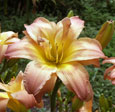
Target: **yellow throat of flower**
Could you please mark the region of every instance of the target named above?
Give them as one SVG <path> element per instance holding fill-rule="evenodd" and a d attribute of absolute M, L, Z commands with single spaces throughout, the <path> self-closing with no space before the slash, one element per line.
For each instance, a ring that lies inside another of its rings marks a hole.
<path fill-rule="evenodd" d="M 47 40 L 44 42 L 42 43 L 44 44 L 42 44 L 44 48 L 44 50 L 45 56 L 47 61 L 51 63 L 56 65 L 60 64 L 63 58 L 63 44 L 61 43 L 56 43 L 55 41 L 53 42 L 52 43 Z"/>

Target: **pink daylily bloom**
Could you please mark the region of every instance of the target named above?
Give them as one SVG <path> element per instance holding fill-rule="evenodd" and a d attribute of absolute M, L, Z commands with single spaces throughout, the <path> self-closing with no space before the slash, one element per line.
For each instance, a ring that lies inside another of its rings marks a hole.
<path fill-rule="evenodd" d="M 7 31 L 9 32 L 4 32 L 0 33 L 0 64 L 1 62 L 4 57 L 4 55 L 7 49 L 8 45 L 18 41 L 20 40 L 16 37 L 18 37 L 18 34 L 11 31 Z"/>
<path fill-rule="evenodd" d="M 87 101 L 91 99 L 93 94 L 91 85 L 90 85 L 88 72 L 87 72 L 83 66 L 83 65 L 87 65 L 92 64 L 96 66 L 99 66 L 99 58 L 106 58 L 102 51 L 102 48 L 100 44 L 97 40 L 88 38 L 83 38 L 77 39 L 79 35 L 84 27 L 84 21 L 82 20 L 77 16 L 69 18 L 65 18 L 61 21 L 57 23 L 51 22 L 46 19 L 41 17 L 36 19 L 31 25 L 25 25 L 26 31 L 24 31 L 25 36 L 21 41 L 9 46 L 7 51 L 6 56 L 10 58 L 26 58 L 32 60 L 27 66 L 24 73 L 24 83 L 25 87 L 28 92 L 28 93 L 33 94 L 36 98 L 41 97 L 45 92 L 50 91 L 52 90 L 55 84 L 57 77 L 59 77 L 69 90 L 73 91 L 77 96 L 79 99 Z M 52 83 L 51 82 L 50 84 L 51 80 L 55 80 Z"/>
<path fill-rule="evenodd" d="M 110 57 L 112 58 L 105 59 L 103 62 L 103 64 L 108 63 L 112 63 L 113 65 L 111 67 L 107 68 L 104 74 L 104 79 L 112 80 L 111 81 L 114 86 L 115 84 L 115 57 Z"/>
<path fill-rule="evenodd" d="M 39 105 L 32 94 L 28 94 L 26 90 L 24 89 L 23 80 L 23 74 L 21 71 L 16 78 L 17 79 L 13 80 L 7 84 L 0 83 L 0 89 L 6 92 L 0 92 L 0 112 L 5 112 L 7 107 L 9 107 L 14 104 L 10 104 L 9 100 L 10 101 L 11 100 L 15 100 L 13 101 L 19 102 L 19 103 L 16 108 L 14 105 L 13 108 L 16 110 L 17 108 L 17 110 L 21 108 L 19 108 L 20 106 L 20 102 L 22 104 L 28 109 L 29 108 L 36 106 L 38 107 Z M 19 111 L 15 111 L 18 112 L 19 112 Z"/>

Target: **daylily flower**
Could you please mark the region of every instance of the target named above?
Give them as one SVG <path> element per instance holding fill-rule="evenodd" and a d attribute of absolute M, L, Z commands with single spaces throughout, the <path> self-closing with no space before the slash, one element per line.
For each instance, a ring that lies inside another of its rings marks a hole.
<path fill-rule="evenodd" d="M 18 34 L 11 31 L 6 32 L 0 33 L 0 64 L 1 62 L 4 57 L 4 55 L 7 49 L 8 45 L 13 43 L 14 42 L 18 41 L 20 39 L 16 38 L 18 37 Z"/>
<path fill-rule="evenodd" d="M 33 95 L 32 94 L 28 94 L 26 90 L 24 89 L 23 80 L 22 81 L 23 77 L 23 75 L 22 77 L 23 73 L 21 71 L 16 78 L 17 79 L 13 80 L 7 84 L 0 83 L 0 90 L 2 90 L 5 92 L 0 92 L 0 112 L 5 112 L 7 107 L 9 107 L 10 108 L 11 106 L 11 109 L 15 110 L 15 112 L 21 112 L 18 110 L 23 109 L 30 108 L 34 106 L 40 106 L 40 104 L 37 104 L 37 103 Z"/>
<path fill-rule="evenodd" d="M 86 65 L 93 64 L 97 66 L 99 66 L 99 58 L 105 58 L 105 56 L 102 51 L 102 48 L 100 44 L 97 40 L 88 38 L 83 38 L 77 39 L 77 38 L 84 27 L 84 21 L 78 18 L 80 17 L 77 16 L 69 18 L 65 18 L 61 21 L 57 23 L 51 22 L 46 19 L 41 17 L 36 19 L 31 25 L 25 25 L 26 31 L 24 31 L 25 37 L 19 42 L 13 44 L 13 45 L 9 46 L 6 56 L 10 58 L 26 58 L 32 60 L 27 66 L 24 73 L 24 80 L 25 87 L 29 94 L 34 94 L 37 100 L 38 99 L 47 91 L 48 91 L 52 90 L 55 84 L 57 77 L 65 84 L 68 89 L 74 92 L 77 96 L 79 99 L 87 101 L 91 99 L 93 94 L 91 86 L 89 81 L 89 77 L 88 73 L 84 67 L 81 65 Z"/>
<path fill-rule="evenodd" d="M 105 59 L 103 62 L 103 64 L 108 63 L 112 63 L 113 65 L 111 67 L 107 68 L 104 74 L 104 79 L 112 80 L 111 81 L 114 86 L 115 84 L 115 57 L 110 57 L 112 58 Z"/>

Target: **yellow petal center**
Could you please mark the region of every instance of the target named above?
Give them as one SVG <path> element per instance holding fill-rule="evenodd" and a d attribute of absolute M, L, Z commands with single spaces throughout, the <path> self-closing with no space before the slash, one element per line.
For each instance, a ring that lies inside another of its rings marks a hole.
<path fill-rule="evenodd" d="M 45 55 L 47 61 L 51 63 L 56 65 L 60 64 L 62 59 L 63 59 L 63 44 L 61 43 L 59 44 L 54 41 L 53 43 L 50 43 L 50 41 L 45 39 L 46 40 L 42 43 L 40 44 L 44 47 L 44 51 Z"/>

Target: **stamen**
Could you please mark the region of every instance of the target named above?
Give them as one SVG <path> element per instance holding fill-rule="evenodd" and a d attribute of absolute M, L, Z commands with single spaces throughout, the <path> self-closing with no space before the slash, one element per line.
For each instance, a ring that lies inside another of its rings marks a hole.
<path fill-rule="evenodd" d="M 58 52 L 58 47 L 56 43 L 56 64 L 57 64 L 59 60 L 58 61 L 59 57 Z"/>
<path fill-rule="evenodd" d="M 62 42 L 62 49 L 60 57 L 59 62 L 61 62 L 63 58 L 63 50 L 64 46 Z"/>
<path fill-rule="evenodd" d="M 43 44 L 46 57 L 49 61 L 54 62 L 55 60 L 55 58 L 51 55 L 51 51 L 52 47 L 49 41 L 48 40 L 43 43 Z"/>

